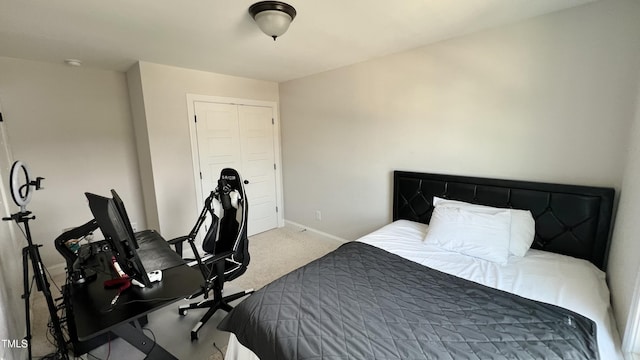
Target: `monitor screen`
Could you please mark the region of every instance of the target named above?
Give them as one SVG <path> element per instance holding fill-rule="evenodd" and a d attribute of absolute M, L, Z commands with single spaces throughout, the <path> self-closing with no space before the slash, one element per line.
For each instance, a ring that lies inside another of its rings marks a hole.
<path fill-rule="evenodd" d="M 115 190 L 112 189 L 111 192 L 113 199 L 120 216 L 124 222 L 126 228 L 132 240 L 132 242 L 136 249 L 139 249 L 139 245 L 135 236 L 133 228 L 131 224 L 123 202 Z"/>
<path fill-rule="evenodd" d="M 137 253 L 135 245 L 135 237 L 130 232 L 127 227 L 128 219 L 123 219 L 114 199 L 109 198 L 89 193 L 85 193 L 92 213 L 105 238 L 109 243 L 113 250 L 113 254 L 121 268 L 129 277 L 138 281 L 147 287 L 151 287 L 147 273 Z"/>

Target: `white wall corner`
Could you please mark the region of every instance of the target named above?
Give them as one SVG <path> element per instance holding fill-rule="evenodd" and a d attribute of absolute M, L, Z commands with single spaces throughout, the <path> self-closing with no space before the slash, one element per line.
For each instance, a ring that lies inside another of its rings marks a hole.
<path fill-rule="evenodd" d="M 25 330 L 25 325 L 22 319 L 24 313 L 21 309 L 22 301 L 14 294 L 10 295 L 9 289 L 17 289 L 21 288 L 22 278 L 20 271 L 22 264 L 19 254 L 22 243 L 13 223 L 3 221 L 0 227 L 0 237 L 3 241 L 3 250 L 0 254 L 0 280 L 4 286 L 0 290 L 0 339 L 20 339 Z M 0 217 L 10 216 L 12 208 L 9 204 L 9 185 L 5 182 L 8 178 L 13 161 L 12 151 L 3 121 L 0 125 Z M 26 359 L 28 354 L 20 349 L 3 347 L 0 351 L 0 358 L 5 359 Z"/>
<path fill-rule="evenodd" d="M 638 353 L 625 353 L 624 355 L 624 359 L 627 360 L 640 360 L 640 354 Z"/>
<path fill-rule="evenodd" d="M 640 271 L 636 271 L 636 278 L 630 310 L 623 336 L 622 347 L 622 351 L 625 353 L 631 353 L 640 354 Z M 635 359 L 640 360 L 640 355 L 636 355 Z"/>
<path fill-rule="evenodd" d="M 635 276 L 635 280 L 633 283 L 629 310 L 624 331 L 622 335 L 622 349 L 623 353 L 635 353 L 631 357 L 640 360 L 640 266 L 637 265 L 637 256 L 632 256 L 630 263 L 636 263 Z M 634 185 L 627 185 L 626 181 L 635 184 L 640 176 L 640 169 L 635 165 L 640 155 L 640 150 L 637 146 L 637 140 L 640 139 L 640 77 L 639 75 L 636 88 L 636 99 L 635 118 L 631 126 L 627 156 L 623 182 L 623 190 L 631 188 L 631 197 L 637 195 Z M 632 208 L 630 219 L 636 218 L 637 208 Z M 634 228 L 628 230 L 628 234 L 634 234 Z M 626 246 L 624 251 L 630 251 Z M 625 199 L 629 202 L 631 200 Z M 634 254 L 637 254 L 637 250 Z"/>

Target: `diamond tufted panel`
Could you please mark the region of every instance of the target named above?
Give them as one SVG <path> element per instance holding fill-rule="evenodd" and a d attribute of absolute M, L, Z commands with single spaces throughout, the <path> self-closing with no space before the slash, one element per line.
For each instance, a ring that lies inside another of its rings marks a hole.
<path fill-rule="evenodd" d="M 433 210 L 432 202 L 433 196 L 498 207 L 530 210 L 536 222 L 536 234 L 532 248 L 558 253 L 588 260 L 604 270 L 609 244 L 614 192 L 612 188 L 592 187 L 469 177 L 396 171 L 394 177 L 393 220 L 404 219 L 428 224 Z"/>

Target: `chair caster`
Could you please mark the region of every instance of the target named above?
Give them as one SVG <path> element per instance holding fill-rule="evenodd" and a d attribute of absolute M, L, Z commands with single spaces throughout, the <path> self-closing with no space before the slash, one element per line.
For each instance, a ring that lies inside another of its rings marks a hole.
<path fill-rule="evenodd" d="M 198 340 L 198 332 L 202 326 L 203 324 L 202 322 L 198 322 L 191 332 L 191 340 L 192 342 L 196 340 Z"/>
<path fill-rule="evenodd" d="M 183 309 L 179 308 L 178 311 L 180 316 L 185 316 L 188 312 L 188 310 L 187 309 Z"/>

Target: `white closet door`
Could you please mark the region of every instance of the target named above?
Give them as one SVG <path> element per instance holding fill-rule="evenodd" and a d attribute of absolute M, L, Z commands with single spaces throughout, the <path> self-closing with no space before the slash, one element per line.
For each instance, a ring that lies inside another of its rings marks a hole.
<path fill-rule="evenodd" d="M 202 199 L 206 198 L 211 190 L 215 189 L 221 170 L 226 167 L 235 168 L 245 181 L 245 188 L 249 205 L 248 234 L 251 235 L 278 227 L 276 192 L 276 181 L 273 112 L 272 107 L 228 104 L 196 101 L 195 105 L 197 145 L 201 179 Z"/>
<path fill-rule="evenodd" d="M 202 102 L 196 102 L 195 105 L 197 137 L 201 178 L 201 189 L 204 199 L 216 186 L 222 169 L 228 167 L 236 169 L 241 173 L 242 161 L 242 155 L 240 151 L 240 136 L 238 124 L 238 111 L 236 105 Z"/>
<path fill-rule="evenodd" d="M 242 151 L 242 175 L 245 180 L 245 189 L 249 202 L 249 215 L 248 231 L 253 234 L 265 231 L 277 227 L 276 198 L 275 163 L 273 127 L 273 111 L 271 107 L 249 106 L 238 106 L 240 134 L 240 140 Z"/>

